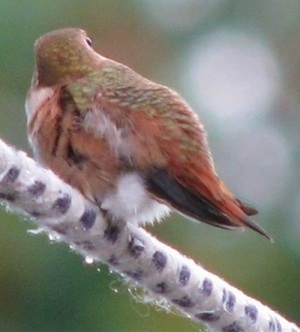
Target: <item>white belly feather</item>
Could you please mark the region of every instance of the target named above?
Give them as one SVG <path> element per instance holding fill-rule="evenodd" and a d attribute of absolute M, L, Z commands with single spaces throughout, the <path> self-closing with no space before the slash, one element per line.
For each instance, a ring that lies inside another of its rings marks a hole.
<path fill-rule="evenodd" d="M 159 221 L 162 217 L 166 216 L 170 213 L 170 209 L 165 205 L 158 202 L 152 199 L 146 189 L 143 180 L 139 174 L 135 172 L 131 172 L 120 176 L 115 190 L 106 194 L 100 207 L 110 212 L 110 214 L 117 218 L 137 224 L 142 225 L 156 221 Z"/>
<path fill-rule="evenodd" d="M 144 182 L 141 176 L 136 172 L 128 172 L 120 176 L 115 189 L 107 193 L 102 200 L 101 208 L 108 211 L 112 215 L 123 220 L 138 224 L 152 223 L 167 215 L 171 211 L 168 207 L 153 200 L 145 188 Z M 85 116 L 83 122 L 84 127 L 91 132 L 97 137 L 105 138 L 117 157 L 125 157 L 129 159 L 132 154 L 132 147 L 128 138 L 128 128 L 118 128 L 108 115 L 97 110 L 90 110 Z"/>

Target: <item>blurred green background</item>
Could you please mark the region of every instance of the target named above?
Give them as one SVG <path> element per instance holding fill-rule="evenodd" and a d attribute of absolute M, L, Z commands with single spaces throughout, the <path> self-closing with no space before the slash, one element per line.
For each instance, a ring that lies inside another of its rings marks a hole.
<path fill-rule="evenodd" d="M 130 66 L 146 77 L 172 87 L 181 93 L 199 114 L 209 133 L 209 139 L 218 172 L 237 195 L 255 204 L 261 213 L 256 219 L 275 239 L 274 245 L 251 231 L 240 233 L 224 231 L 201 224 L 193 223 L 174 215 L 167 221 L 148 230 L 155 235 L 249 294 L 259 299 L 295 322 L 300 322 L 300 95 L 300 2 L 292 0 L 257 1 L 221 0 L 137 0 L 67 1 L 1 0 L 0 5 L 0 136 L 17 147 L 29 151 L 26 136 L 26 122 L 23 104 L 33 70 L 32 44 L 41 34 L 57 28 L 72 26 L 87 29 L 94 42 L 94 46 L 100 53 Z M 46 236 L 32 236 L 26 232 L 32 225 L 13 214 L 7 214 L 4 208 L 0 211 L 0 331 L 197 331 L 199 327 L 182 317 L 168 314 L 149 305 L 136 303 L 118 277 L 109 273 L 105 266 L 86 266 L 81 258 L 62 245 L 51 245 Z"/>

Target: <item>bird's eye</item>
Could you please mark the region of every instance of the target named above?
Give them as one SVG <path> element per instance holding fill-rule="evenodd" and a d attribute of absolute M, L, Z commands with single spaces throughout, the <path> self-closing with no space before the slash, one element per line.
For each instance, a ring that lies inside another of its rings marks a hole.
<path fill-rule="evenodd" d="M 85 40 L 88 45 L 88 46 L 92 46 L 92 41 L 88 36 Z"/>

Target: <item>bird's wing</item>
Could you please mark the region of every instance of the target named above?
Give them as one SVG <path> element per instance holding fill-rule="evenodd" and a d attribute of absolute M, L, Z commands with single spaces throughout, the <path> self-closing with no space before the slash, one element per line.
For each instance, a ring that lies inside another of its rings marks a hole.
<path fill-rule="evenodd" d="M 231 219 L 225 214 L 221 210 L 205 197 L 199 193 L 196 194 L 185 187 L 180 183 L 164 168 L 152 167 L 148 174 L 146 179 L 148 188 L 149 191 L 159 198 L 166 202 L 176 210 L 181 213 L 190 217 L 196 220 L 200 220 L 207 223 L 221 228 L 232 229 L 237 228 L 237 225 L 233 223 Z"/>
<path fill-rule="evenodd" d="M 161 168 L 153 167 L 147 175 L 147 180 L 148 190 L 158 198 L 164 201 L 179 212 L 196 220 L 201 221 L 220 228 L 231 229 L 231 230 L 243 227 L 248 227 L 261 234 L 272 241 L 272 239 L 266 231 L 247 216 L 249 216 L 257 213 L 257 210 L 253 208 L 246 203 L 236 198 L 236 205 L 233 205 L 231 201 L 227 202 L 230 208 L 225 206 L 226 202 L 220 205 L 217 205 L 212 201 L 208 199 L 200 193 L 191 190 L 184 186 L 165 169 Z M 233 218 L 230 212 L 229 208 L 236 210 Z"/>
<path fill-rule="evenodd" d="M 224 228 L 236 228 L 244 226 L 251 228 L 266 236 L 266 233 L 247 216 L 254 214 L 255 210 L 237 200 L 216 174 L 206 138 L 206 133 L 196 114 L 192 111 L 188 105 L 176 92 L 147 80 L 122 65 L 118 70 L 108 71 L 106 76 L 102 75 L 96 91 L 93 98 L 88 99 L 93 101 L 87 105 L 81 107 L 83 112 L 87 111 L 94 115 L 95 119 L 91 117 L 90 122 L 97 123 L 96 118 L 101 112 L 101 118 L 105 123 L 104 127 L 108 132 L 99 127 L 93 128 L 95 134 L 110 135 L 112 131 L 116 133 L 115 137 L 106 137 L 113 142 L 113 147 L 120 158 L 123 158 L 127 168 L 140 172 L 153 196 L 171 206 L 180 212 L 196 219 Z"/>

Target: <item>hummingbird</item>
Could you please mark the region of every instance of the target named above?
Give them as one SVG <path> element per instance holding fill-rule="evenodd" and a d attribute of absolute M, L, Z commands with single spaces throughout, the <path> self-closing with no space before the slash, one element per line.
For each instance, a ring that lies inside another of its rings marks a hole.
<path fill-rule="evenodd" d="M 208 144 L 206 132 L 199 118 L 184 99 L 174 90 L 146 79 L 128 67 L 99 54 L 93 49 L 92 42 L 85 31 L 77 28 L 66 28 L 47 33 L 39 38 L 34 44 L 35 58 L 35 69 L 25 105 L 27 117 L 28 137 L 34 156 L 41 164 L 50 168 L 65 181 L 77 189 L 89 200 L 96 203 L 112 220 L 124 220 L 141 226 L 161 219 L 171 211 L 175 211 L 193 220 L 200 221 L 225 229 L 249 228 L 270 239 L 266 231 L 250 218 L 259 211 L 234 196 L 217 174 Z"/>

